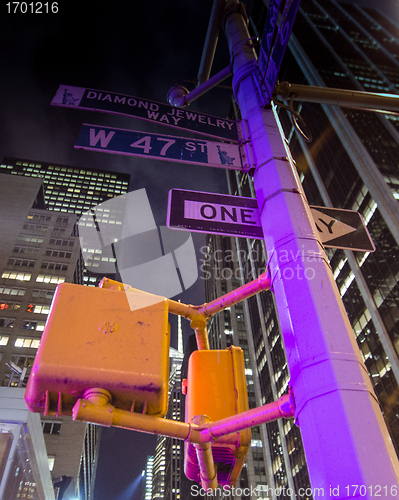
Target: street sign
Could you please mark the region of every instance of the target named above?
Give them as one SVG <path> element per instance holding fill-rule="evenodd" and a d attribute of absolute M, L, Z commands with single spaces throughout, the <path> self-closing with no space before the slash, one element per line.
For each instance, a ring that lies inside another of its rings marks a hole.
<path fill-rule="evenodd" d="M 163 160 L 207 166 L 237 170 L 242 170 L 239 149 L 236 144 L 219 143 L 206 140 L 190 139 L 166 135 L 155 134 L 87 124 L 83 124 L 74 147 L 78 149 L 83 149 Z"/>
<path fill-rule="evenodd" d="M 206 114 L 200 113 L 145 99 L 128 95 L 72 86 L 60 85 L 55 96 L 51 102 L 53 106 L 67 107 L 125 115 L 171 127 L 188 130 L 192 132 L 233 142 L 238 142 L 237 131 L 235 121 L 221 118 Z"/>
<path fill-rule="evenodd" d="M 334 248 L 347 249 L 355 251 L 371 252 L 375 252 L 375 247 L 361 214 L 355 211 L 350 210 L 322 207 L 311 206 L 310 208 L 317 229 L 322 242 L 325 247 Z"/>
<path fill-rule="evenodd" d="M 167 219 L 167 226 L 174 229 L 189 230 L 193 232 L 221 234 L 225 235 L 260 239 L 264 237 L 258 214 L 257 199 L 193 191 L 173 189 L 169 192 Z"/>
<path fill-rule="evenodd" d="M 167 226 L 173 229 L 189 230 L 193 232 L 211 233 L 250 238 L 263 239 L 263 231 L 260 220 L 260 216 L 256 199 L 243 197 L 192 191 L 173 189 L 169 193 L 167 220 Z M 310 206 L 311 212 L 323 246 L 330 248 L 336 248 L 367 252 L 374 252 L 375 248 L 361 215 L 356 211 L 323 207 Z"/>
<path fill-rule="evenodd" d="M 266 72 L 266 68 L 273 44 L 275 32 L 277 28 L 277 21 L 281 0 L 270 0 L 267 16 L 262 37 L 261 42 L 260 52 L 258 62 L 258 66 L 260 71 L 263 76 Z"/>
<path fill-rule="evenodd" d="M 278 74 L 281 64 L 288 42 L 292 29 L 292 28 L 299 5 L 299 0 L 288 0 L 285 5 L 279 27 L 277 36 L 265 71 L 262 75 L 266 88 L 269 100 L 271 100 L 273 90 L 277 80 Z M 266 36 L 270 36 L 269 32 L 270 26 Z M 267 49 L 267 42 L 265 42 L 266 46 Z M 264 45 L 262 39 L 262 46 Z"/>

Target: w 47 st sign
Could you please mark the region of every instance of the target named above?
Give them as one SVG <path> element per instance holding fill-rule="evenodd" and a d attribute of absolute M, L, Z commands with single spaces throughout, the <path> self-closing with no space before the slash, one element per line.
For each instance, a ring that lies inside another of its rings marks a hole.
<path fill-rule="evenodd" d="M 74 148 L 105 152 L 124 155 L 144 157 L 163 160 L 238 170 L 242 170 L 239 147 L 235 144 L 221 143 L 205 140 L 186 138 L 164 135 L 92 125 L 83 124 Z"/>

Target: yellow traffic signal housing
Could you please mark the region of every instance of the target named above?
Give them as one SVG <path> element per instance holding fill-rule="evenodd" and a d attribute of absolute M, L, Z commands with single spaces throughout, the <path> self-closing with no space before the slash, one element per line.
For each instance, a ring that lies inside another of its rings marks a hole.
<path fill-rule="evenodd" d="M 241 413 L 249 409 L 243 353 L 242 348 L 232 346 L 224 350 L 202 350 L 193 352 L 189 359 L 188 372 L 186 384 L 186 422 L 191 424 L 193 416 L 206 415 L 212 422 Z M 217 472 L 217 477 L 219 484 L 232 486 L 237 482 L 249 449 L 251 438 L 251 429 L 244 430 L 222 437 L 212 443 L 212 453 Z M 195 446 L 189 442 L 185 442 L 185 448 L 184 467 L 186 476 L 191 480 L 200 482 L 200 471 Z"/>
<path fill-rule="evenodd" d="M 124 291 L 63 283 L 58 286 L 56 291 L 40 345 L 32 369 L 25 396 L 29 410 L 50 415 L 71 415 L 72 407 L 87 389 L 100 388 L 108 390 L 112 396 L 112 404 L 117 408 L 162 417 L 167 413 L 168 395 L 170 331 L 168 320 L 168 304 L 165 298 L 132 289 Z"/>

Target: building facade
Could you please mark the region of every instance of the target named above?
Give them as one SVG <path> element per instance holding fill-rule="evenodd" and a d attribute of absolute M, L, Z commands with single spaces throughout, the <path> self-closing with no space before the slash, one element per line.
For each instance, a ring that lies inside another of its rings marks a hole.
<path fill-rule="evenodd" d="M 310 205 L 356 210 L 362 214 L 376 247 L 374 253 L 332 249 L 327 249 L 327 254 L 360 350 L 382 409 L 395 449 L 399 453 L 399 364 L 398 359 L 399 293 L 399 237 L 398 187 L 399 183 L 398 155 L 399 149 L 398 120 L 396 115 L 307 103 L 294 104 L 295 110 L 300 113 L 314 140 L 308 144 L 284 107 L 279 107 L 279 116 Z M 280 81 L 318 86 L 399 94 L 399 27 L 390 19 L 374 10 L 334 1 L 302 0 L 279 77 Z M 288 390 L 289 373 L 277 314 L 272 293 L 261 293 L 211 319 L 209 329 L 212 348 L 223 348 L 232 343 L 243 347 L 247 370 L 250 407 L 272 402 Z M 281 420 L 253 429 L 251 450 L 240 481 L 244 485 L 257 487 L 260 498 L 295 498 L 301 487 L 310 494 L 303 497 L 311 499 L 310 482 L 300 432 L 292 420 Z M 209 236 L 203 251 L 203 267 L 207 302 L 255 278 L 267 269 L 267 258 L 262 240 Z M 249 175 L 231 171 L 227 175 L 231 194 L 254 197 L 253 183 Z M 262 36 L 269 1 L 256 0 L 254 4 L 249 26 L 254 36 Z M 288 487 L 293 492 L 292 496 L 286 494 Z"/>
<path fill-rule="evenodd" d="M 79 216 L 101 203 L 128 191 L 129 175 L 80 169 L 53 164 L 9 158 L 5 158 L 0 167 L 2 194 L 1 198 L 2 212 L 0 254 L 0 332 L 0 376 L 4 387 L 25 387 L 41 337 L 56 285 L 64 281 L 96 286 L 103 276 L 89 270 L 85 267 L 81 251 L 76 223 Z M 78 490 L 81 499 L 90 500 L 93 496 L 96 466 L 100 440 L 101 428 L 64 418 L 60 420 L 43 417 L 42 422 L 51 473 L 54 483 L 55 491 L 66 500 Z M 94 258 L 102 259 L 101 253 Z"/>
<path fill-rule="evenodd" d="M 151 500 L 152 496 L 153 480 L 153 472 L 154 460 L 154 456 L 148 456 L 147 458 L 146 467 L 144 473 L 145 482 L 143 484 L 142 495 L 142 499 L 145 500 Z"/>
<path fill-rule="evenodd" d="M 184 474 L 183 470 L 184 448 L 184 441 L 172 438 L 165 438 L 165 458 L 164 499 L 177 500 L 181 499 L 181 485 Z M 181 372 L 183 357 L 183 353 L 171 348 L 169 387 L 169 404 L 166 419 L 184 421 L 182 383 L 182 377 Z M 180 332 L 178 339 L 182 337 Z"/>
<path fill-rule="evenodd" d="M 183 464 L 184 454 L 184 442 L 180 440 L 159 435 L 157 439 L 156 447 L 154 457 L 153 476 L 152 495 L 152 500 L 162 499 L 177 500 L 181 499 L 181 487 L 184 480 Z M 181 325 L 181 318 L 179 315 L 178 320 L 178 333 L 177 337 L 178 345 L 178 349 L 170 348 L 169 382 L 168 393 L 168 411 L 166 415 L 166 419 L 184 421 L 184 406 L 182 388 L 183 339 Z"/>
<path fill-rule="evenodd" d="M 43 187 L 41 180 L 0 174 L 1 233 L 0 254 L 0 327 L 1 332 L 0 367 L 0 376 L 2 388 L 25 388 L 49 311 L 53 294 L 57 285 L 65 281 L 73 281 L 76 268 L 80 259 L 79 239 L 74 232 L 76 218 L 74 214 L 61 214 L 44 210 Z M 79 465 L 86 425 L 80 422 L 75 426 L 69 418 L 55 419 L 43 417 L 41 422 L 47 453 L 46 459 L 53 480 L 58 477 L 69 478 L 74 492 L 79 470 Z M 9 453 L 17 453 L 12 448 Z"/>

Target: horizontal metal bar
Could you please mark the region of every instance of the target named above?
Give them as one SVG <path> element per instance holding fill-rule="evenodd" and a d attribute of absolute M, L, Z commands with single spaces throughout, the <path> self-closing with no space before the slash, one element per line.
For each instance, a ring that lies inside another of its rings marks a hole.
<path fill-rule="evenodd" d="M 375 93 L 358 91 L 343 89 L 339 89 L 293 84 L 286 82 L 279 82 L 275 90 L 278 96 L 285 100 L 291 98 L 300 101 L 320 103 L 351 107 L 357 107 L 376 110 L 399 112 L 399 95 L 391 94 Z"/>

